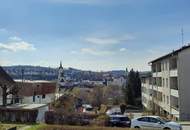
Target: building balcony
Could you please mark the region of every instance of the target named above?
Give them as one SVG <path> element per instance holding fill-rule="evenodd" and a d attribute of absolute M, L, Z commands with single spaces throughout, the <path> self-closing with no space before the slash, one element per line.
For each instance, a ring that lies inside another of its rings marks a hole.
<path fill-rule="evenodd" d="M 179 118 L 179 111 L 175 109 L 171 108 L 171 114 L 178 118 Z"/>
<path fill-rule="evenodd" d="M 153 90 L 160 92 L 163 92 L 163 87 L 154 85 L 153 88 Z"/>
<path fill-rule="evenodd" d="M 162 72 L 154 72 L 153 75 L 153 77 L 162 77 Z"/>
<path fill-rule="evenodd" d="M 179 108 L 178 97 L 172 96 L 171 94 L 170 99 L 171 108 L 176 109 L 174 110 L 179 111 Z"/>
<path fill-rule="evenodd" d="M 172 69 L 174 70 L 170 70 L 170 77 L 177 77 L 178 76 L 178 72 L 177 69 Z"/>
<path fill-rule="evenodd" d="M 175 97 L 179 97 L 179 94 L 178 90 L 174 89 L 171 89 L 171 95 Z"/>

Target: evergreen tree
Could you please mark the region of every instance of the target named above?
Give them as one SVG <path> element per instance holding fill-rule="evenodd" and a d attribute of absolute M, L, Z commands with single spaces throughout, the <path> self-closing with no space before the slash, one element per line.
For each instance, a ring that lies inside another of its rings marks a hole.
<path fill-rule="evenodd" d="M 129 73 L 127 77 L 128 81 L 127 79 L 127 83 L 124 91 L 125 93 L 125 100 L 126 104 L 134 105 L 134 93 L 133 88 L 134 84 L 135 74 L 133 70 L 133 68 Z"/>
<path fill-rule="evenodd" d="M 137 98 L 140 98 L 141 96 L 141 82 L 138 70 L 136 73 L 133 69 L 131 69 L 127 76 L 127 83 L 124 89 L 125 100 L 126 104 L 128 104 L 132 105 L 139 104 L 135 102 Z"/>
<path fill-rule="evenodd" d="M 141 81 L 140 76 L 138 70 L 136 73 L 136 87 L 137 85 L 136 89 L 135 93 L 136 91 L 136 97 L 138 97 L 136 98 L 141 97 Z"/>

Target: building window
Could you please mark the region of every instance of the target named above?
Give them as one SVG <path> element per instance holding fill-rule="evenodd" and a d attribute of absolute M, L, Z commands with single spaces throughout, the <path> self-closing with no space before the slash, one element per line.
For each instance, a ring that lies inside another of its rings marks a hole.
<path fill-rule="evenodd" d="M 44 93 L 42 96 L 42 98 L 43 100 L 46 96 Z"/>
<path fill-rule="evenodd" d="M 168 87 L 168 78 L 166 78 L 166 87 Z"/>
<path fill-rule="evenodd" d="M 165 95 L 163 93 L 163 101 L 165 104 Z"/>
<path fill-rule="evenodd" d="M 33 95 L 33 102 L 35 102 L 36 92 L 34 92 Z"/>
<path fill-rule="evenodd" d="M 169 96 L 167 96 L 167 104 L 169 104 Z"/>

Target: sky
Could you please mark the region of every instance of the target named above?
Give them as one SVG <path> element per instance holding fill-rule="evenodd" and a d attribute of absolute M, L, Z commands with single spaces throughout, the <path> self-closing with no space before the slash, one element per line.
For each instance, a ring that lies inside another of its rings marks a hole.
<path fill-rule="evenodd" d="M 188 0 L 0 0 L 0 65 L 4 66 L 17 65 L 34 65 L 52 67 L 58 67 L 61 60 L 64 67 L 73 67 L 78 69 L 98 71 L 117 70 L 123 70 L 127 67 L 129 69 L 134 68 L 135 70 L 144 71 L 150 70 L 148 62 L 169 52 L 182 46 L 181 33 L 182 27 L 184 31 L 184 45 L 190 42 L 190 7 L 189 9 L 190 1 Z"/>

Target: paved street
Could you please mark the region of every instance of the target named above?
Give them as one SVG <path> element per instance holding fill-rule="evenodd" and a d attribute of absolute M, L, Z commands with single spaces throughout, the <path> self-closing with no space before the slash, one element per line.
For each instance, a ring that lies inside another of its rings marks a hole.
<path fill-rule="evenodd" d="M 190 125 L 186 126 L 188 125 L 184 125 L 183 128 L 183 130 L 190 130 Z"/>

